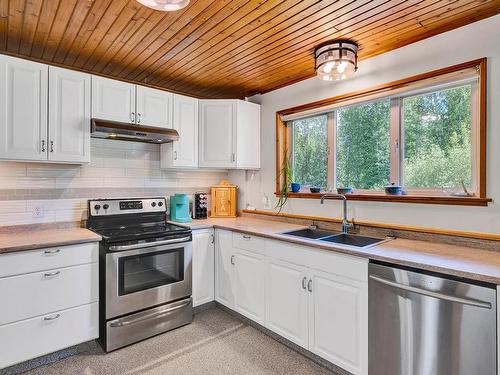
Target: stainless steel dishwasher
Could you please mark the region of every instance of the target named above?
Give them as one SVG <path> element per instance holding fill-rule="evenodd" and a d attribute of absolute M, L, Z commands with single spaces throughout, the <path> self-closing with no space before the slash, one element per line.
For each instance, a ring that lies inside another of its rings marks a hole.
<path fill-rule="evenodd" d="M 496 291 L 493 285 L 466 281 L 454 278 L 445 278 L 433 273 L 425 273 L 407 268 L 396 268 L 384 264 L 370 263 L 369 268 L 369 375 L 497 375 L 497 346 Z"/>

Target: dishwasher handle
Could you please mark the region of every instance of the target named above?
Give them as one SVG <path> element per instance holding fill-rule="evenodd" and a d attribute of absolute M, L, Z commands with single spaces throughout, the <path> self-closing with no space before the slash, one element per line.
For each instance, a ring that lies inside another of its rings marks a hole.
<path fill-rule="evenodd" d="M 463 304 L 481 308 L 492 309 L 492 304 L 488 302 L 484 302 L 476 300 L 458 297 L 436 292 L 429 290 L 411 286 L 403 284 L 372 275 L 370 275 L 369 278 L 375 281 L 392 287 L 427 296 L 448 301 L 451 302 Z"/>

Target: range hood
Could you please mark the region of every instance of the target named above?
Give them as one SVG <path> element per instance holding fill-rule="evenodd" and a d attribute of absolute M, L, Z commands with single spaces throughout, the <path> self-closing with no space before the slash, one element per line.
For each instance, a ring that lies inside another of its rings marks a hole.
<path fill-rule="evenodd" d="M 96 119 L 91 119 L 91 137 L 96 138 L 111 139 L 129 141 L 160 144 L 175 141 L 179 139 L 179 135 L 176 129 L 155 127 L 142 125 Z"/>

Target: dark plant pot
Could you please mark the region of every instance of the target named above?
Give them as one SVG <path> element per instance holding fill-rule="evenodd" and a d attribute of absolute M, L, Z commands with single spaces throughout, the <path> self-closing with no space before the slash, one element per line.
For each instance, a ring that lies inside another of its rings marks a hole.
<path fill-rule="evenodd" d="M 310 192 L 313 193 L 319 193 L 321 190 L 321 188 L 319 187 L 310 187 Z"/>
<path fill-rule="evenodd" d="M 337 193 L 340 194 L 352 194 L 353 192 L 353 188 L 351 187 L 339 187 L 341 188 L 337 188 Z"/>
<path fill-rule="evenodd" d="M 291 183 L 291 191 L 295 193 L 299 192 L 301 187 L 300 183 Z"/>
<path fill-rule="evenodd" d="M 404 192 L 402 187 L 393 183 L 390 185 L 385 186 L 385 193 L 389 195 L 404 195 Z"/>

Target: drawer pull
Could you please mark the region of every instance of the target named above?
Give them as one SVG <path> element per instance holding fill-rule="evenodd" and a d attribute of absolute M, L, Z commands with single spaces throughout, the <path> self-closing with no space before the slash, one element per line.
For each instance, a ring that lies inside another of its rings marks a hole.
<path fill-rule="evenodd" d="M 44 273 L 44 277 L 46 277 L 47 278 L 56 276 L 60 274 L 60 271 L 56 271 L 52 272 Z"/>
<path fill-rule="evenodd" d="M 60 314 L 57 314 L 52 316 L 46 317 L 44 317 L 44 321 L 52 321 L 58 319 L 60 316 Z"/>
<path fill-rule="evenodd" d="M 251 236 L 247 235 L 243 235 L 243 238 L 249 240 L 251 239 Z"/>
<path fill-rule="evenodd" d="M 308 277 L 303 277 L 302 282 L 302 287 L 305 291 L 306 290 L 307 278 Z"/>
<path fill-rule="evenodd" d="M 44 253 L 47 254 L 56 254 L 60 252 L 62 250 L 58 249 L 54 249 L 56 250 L 45 250 Z"/>
<path fill-rule="evenodd" d="M 308 291 L 311 292 L 313 291 L 312 286 L 312 279 L 309 279 L 307 286 Z"/>

